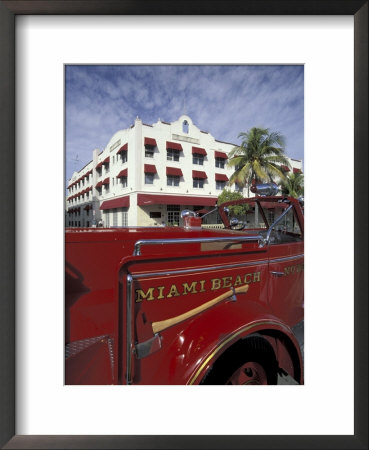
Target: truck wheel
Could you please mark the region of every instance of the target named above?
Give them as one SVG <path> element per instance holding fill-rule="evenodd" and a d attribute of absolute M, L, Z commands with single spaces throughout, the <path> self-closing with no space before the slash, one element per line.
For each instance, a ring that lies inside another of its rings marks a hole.
<path fill-rule="evenodd" d="M 278 366 L 272 346 L 263 338 L 259 336 L 252 336 L 240 341 L 235 344 L 222 355 L 219 357 L 203 380 L 202 384 L 219 385 L 226 385 L 230 384 L 239 385 L 258 385 L 277 384 L 277 378 Z"/>

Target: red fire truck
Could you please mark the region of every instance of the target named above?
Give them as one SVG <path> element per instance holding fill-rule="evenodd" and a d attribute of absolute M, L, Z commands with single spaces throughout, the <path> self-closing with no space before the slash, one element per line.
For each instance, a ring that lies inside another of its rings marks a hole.
<path fill-rule="evenodd" d="M 304 301 L 304 221 L 302 200 L 275 195 L 274 186 L 258 185 L 255 197 L 225 203 L 201 217 L 197 212 L 182 211 L 183 227 L 76 228 L 66 230 L 65 245 L 66 274 L 65 279 L 66 302 L 65 307 L 65 384 L 133 384 L 156 385 L 211 384 L 303 384 L 303 348 L 297 334 L 303 335 Z M 244 206 L 244 215 L 240 218 L 231 217 L 235 206 Z M 211 226 L 208 219 L 212 215 L 222 222 Z"/>

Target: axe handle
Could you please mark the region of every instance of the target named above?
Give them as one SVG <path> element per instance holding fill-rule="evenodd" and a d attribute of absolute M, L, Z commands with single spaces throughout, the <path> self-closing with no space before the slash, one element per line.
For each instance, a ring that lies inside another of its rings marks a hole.
<path fill-rule="evenodd" d="M 204 311 L 231 296 L 235 293 L 235 294 L 246 293 L 249 287 L 247 284 L 242 286 L 234 288 L 234 291 L 230 290 L 211 300 L 187 312 L 177 316 L 162 321 L 154 322 L 152 324 L 153 334 L 157 333 L 172 326 L 190 318 Z"/>

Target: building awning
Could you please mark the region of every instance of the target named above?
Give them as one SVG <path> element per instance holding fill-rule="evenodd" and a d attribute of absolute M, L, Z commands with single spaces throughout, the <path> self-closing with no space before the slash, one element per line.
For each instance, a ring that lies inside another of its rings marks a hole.
<path fill-rule="evenodd" d="M 110 162 L 110 157 L 109 156 L 103 160 L 103 164 L 109 164 Z"/>
<path fill-rule="evenodd" d="M 166 143 L 166 147 L 167 149 L 171 149 L 181 151 L 183 151 L 182 145 L 181 144 L 168 141 Z"/>
<path fill-rule="evenodd" d="M 102 167 L 103 163 L 104 162 L 101 162 L 96 165 L 96 169 L 98 169 Z"/>
<path fill-rule="evenodd" d="M 228 158 L 226 153 L 218 151 L 215 151 L 215 158 L 227 159 Z"/>
<path fill-rule="evenodd" d="M 144 172 L 147 173 L 157 173 L 155 165 L 149 164 L 144 164 Z"/>
<path fill-rule="evenodd" d="M 155 205 L 169 205 L 173 204 L 177 205 L 198 206 L 215 206 L 217 201 L 217 197 L 210 197 L 188 196 L 172 195 L 150 194 L 137 194 L 137 202 L 138 206 Z"/>
<path fill-rule="evenodd" d="M 104 182 L 100 181 L 96 184 L 95 188 L 97 188 L 97 189 L 101 187 L 102 187 L 103 183 Z"/>
<path fill-rule="evenodd" d="M 104 185 L 108 185 L 110 182 L 110 178 L 108 177 L 107 179 L 106 177 L 102 183 Z"/>
<path fill-rule="evenodd" d="M 109 200 L 103 202 L 100 207 L 100 210 L 115 209 L 115 208 L 128 207 L 130 206 L 130 197 L 128 196 L 123 196 L 125 197 L 116 198 Z"/>
<path fill-rule="evenodd" d="M 182 170 L 179 168 L 170 167 L 166 167 L 166 175 L 178 176 L 182 177 L 183 175 Z"/>
<path fill-rule="evenodd" d="M 289 167 L 285 165 L 282 165 L 280 166 L 283 171 L 285 172 L 289 172 L 290 171 Z"/>
<path fill-rule="evenodd" d="M 193 170 L 192 173 L 192 178 L 196 178 L 207 179 L 207 176 L 205 172 L 203 171 L 199 171 Z"/>
<path fill-rule="evenodd" d="M 228 179 L 227 175 L 223 174 L 216 173 L 215 176 L 215 180 L 218 181 L 229 181 L 229 177 Z"/>
<path fill-rule="evenodd" d="M 297 168 L 293 168 L 293 173 L 300 174 L 302 173 L 301 169 Z"/>
<path fill-rule="evenodd" d="M 205 149 L 204 148 L 196 147 L 192 147 L 192 154 L 200 154 L 205 156 L 206 154 L 207 156 L 207 153 Z"/>
<path fill-rule="evenodd" d="M 117 154 L 121 153 L 128 150 L 128 143 L 125 143 L 124 145 L 120 147 L 120 148 L 117 152 Z"/>
<path fill-rule="evenodd" d="M 156 147 L 157 145 L 156 140 L 152 138 L 145 137 L 144 140 L 144 144 L 145 146 L 149 146 Z"/>
<path fill-rule="evenodd" d="M 124 168 L 126 169 L 121 170 L 117 176 L 117 178 L 126 177 L 128 176 L 128 168 Z"/>

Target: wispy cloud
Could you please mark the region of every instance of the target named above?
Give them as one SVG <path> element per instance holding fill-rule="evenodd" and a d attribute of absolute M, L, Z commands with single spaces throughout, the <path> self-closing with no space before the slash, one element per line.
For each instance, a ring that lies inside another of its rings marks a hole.
<path fill-rule="evenodd" d="M 137 115 L 146 123 L 151 124 L 160 119 L 170 122 L 177 120 L 181 114 L 186 113 L 201 130 L 210 132 L 216 139 L 239 144 L 238 134 L 255 126 L 263 126 L 282 133 L 286 138 L 287 143 L 286 154 L 292 158 L 303 159 L 304 143 L 304 75 L 303 66 L 298 65 L 286 66 L 267 65 L 255 66 L 225 66 L 215 65 L 193 66 L 170 65 L 156 66 L 117 66 L 72 65 L 66 67 L 66 175 L 69 180 L 74 170 L 80 168 L 91 159 L 92 150 L 96 148 L 103 149 L 116 131 L 130 127 Z M 77 154 L 80 162 L 74 162 Z"/>

